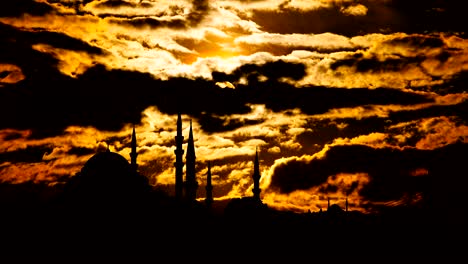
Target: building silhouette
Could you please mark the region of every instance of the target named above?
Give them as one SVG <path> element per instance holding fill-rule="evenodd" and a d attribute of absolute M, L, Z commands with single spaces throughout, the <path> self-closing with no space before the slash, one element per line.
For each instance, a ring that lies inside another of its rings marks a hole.
<path fill-rule="evenodd" d="M 252 191 L 254 200 L 261 202 L 260 193 L 261 191 L 259 187 L 259 183 L 261 175 L 260 174 L 259 163 L 258 154 L 258 150 L 256 149 L 254 164 L 254 170 L 252 178 L 253 178 L 254 186 Z"/>
<path fill-rule="evenodd" d="M 180 112 L 177 118 L 177 129 L 175 139 L 176 144 L 175 155 L 175 197 L 168 196 L 155 198 L 155 189 L 150 185 L 147 177 L 139 173 L 137 159 L 138 155 L 137 148 L 137 137 L 134 125 L 132 129 L 130 147 L 130 162 L 118 153 L 110 151 L 109 144 L 105 151 L 99 151 L 88 160 L 80 171 L 66 183 L 64 190 L 64 200 L 67 204 L 78 205 L 82 208 L 125 208 L 126 204 L 130 208 L 136 205 L 145 205 L 147 209 L 158 211 L 162 210 L 169 214 L 178 210 L 191 209 L 190 218 L 200 213 L 212 208 L 219 212 L 219 208 L 214 206 L 213 190 L 211 168 L 211 162 L 207 161 L 207 168 L 204 205 L 197 201 L 197 195 L 198 183 L 196 175 L 196 159 L 192 120 L 190 121 L 186 152 L 183 148 L 182 121 Z M 278 217 L 267 205 L 262 202 L 260 183 L 261 176 L 258 147 L 256 148 L 254 157 L 252 178 L 253 182 L 252 196 L 233 198 L 223 204 L 223 213 L 236 221 L 239 220 L 247 224 L 252 221 L 259 223 L 266 219 L 270 220 Z M 324 214 L 328 215 L 327 221 L 339 221 L 348 211 L 348 198 L 346 196 L 345 211 L 336 204 L 331 205 L 329 196 L 327 210 Z M 175 222 L 188 216 L 178 212 L 175 217 Z M 185 180 L 183 176 L 184 166 L 183 153 L 185 153 Z M 167 208 L 174 206 L 175 211 Z M 203 211 L 196 211 L 202 207 Z M 169 198 L 173 199 L 174 204 Z"/>
<path fill-rule="evenodd" d="M 115 208 L 121 208 L 127 206 L 134 206 L 142 204 L 146 201 L 152 189 L 147 177 L 138 173 L 136 159 L 137 155 L 136 150 L 136 139 L 135 130 L 133 130 L 131 143 L 132 149 L 130 156 L 131 162 L 129 163 L 126 158 L 115 152 L 111 152 L 109 147 L 104 151 L 99 151 L 90 158 L 87 161 L 79 172 L 66 183 L 60 200 L 67 205 L 78 206 L 84 209 Z"/>
<path fill-rule="evenodd" d="M 206 193 L 205 203 L 208 208 L 211 208 L 213 201 L 212 191 L 213 187 L 212 185 L 211 170 L 211 165 L 209 161 L 208 161 L 206 186 L 205 185 Z"/>
<path fill-rule="evenodd" d="M 184 151 L 182 147 L 184 138 L 182 135 L 182 124 L 181 115 L 182 114 L 178 113 L 177 126 L 177 130 L 176 134 L 175 139 L 176 148 L 174 152 L 176 157 L 176 160 L 174 164 L 175 168 L 175 195 L 176 199 L 181 200 L 183 195 L 183 165 L 184 167 L 183 159 L 183 155 Z"/>
<path fill-rule="evenodd" d="M 345 208 L 345 212 L 348 212 L 348 196 L 346 196 Z"/>
<path fill-rule="evenodd" d="M 196 159 L 194 143 L 192 127 L 192 122 L 190 119 L 190 125 L 189 136 L 187 145 L 186 162 L 186 168 L 185 191 L 185 197 L 187 201 L 191 202 L 196 201 L 197 192 L 198 184 L 196 177 Z"/>
<path fill-rule="evenodd" d="M 138 156 L 137 149 L 137 142 L 136 137 L 135 126 L 133 126 L 132 136 L 131 141 L 131 151 L 130 155 L 131 161 L 131 166 L 133 170 L 133 171 L 137 172 L 138 171 L 137 156 Z"/>

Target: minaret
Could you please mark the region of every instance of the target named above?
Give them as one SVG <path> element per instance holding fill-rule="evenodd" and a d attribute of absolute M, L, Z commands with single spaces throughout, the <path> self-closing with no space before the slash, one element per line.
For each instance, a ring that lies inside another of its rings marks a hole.
<path fill-rule="evenodd" d="M 348 196 L 346 196 L 346 202 L 345 207 L 345 211 L 348 212 Z"/>
<path fill-rule="evenodd" d="M 131 166 L 134 172 L 137 172 L 138 167 L 137 160 L 138 153 L 137 152 L 137 146 L 136 137 L 135 126 L 133 126 L 133 129 L 131 143 L 131 151 L 130 155 L 131 161 Z"/>
<path fill-rule="evenodd" d="M 212 188 L 211 171 L 211 166 L 210 162 L 208 162 L 207 175 L 207 181 L 205 189 L 206 189 L 206 197 L 205 202 L 207 206 L 208 207 L 210 208 L 213 202 L 212 192 L 213 186 Z"/>
<path fill-rule="evenodd" d="M 195 162 L 196 160 L 194 142 L 192 128 L 192 122 L 190 119 L 190 125 L 189 136 L 187 145 L 186 162 L 186 170 L 185 193 L 187 201 L 195 201 L 196 197 L 196 192 L 198 187 L 198 183 L 196 179 Z"/>
<path fill-rule="evenodd" d="M 256 148 L 256 154 L 254 164 L 254 171 L 253 176 L 254 186 L 252 191 L 253 193 L 253 198 L 258 201 L 260 201 L 260 192 L 259 183 L 261 175 L 260 174 L 258 152 Z"/>
<path fill-rule="evenodd" d="M 184 167 L 183 159 L 183 155 L 184 151 L 182 147 L 183 142 L 184 138 L 182 135 L 182 126 L 181 115 L 182 114 L 178 113 L 177 126 L 177 133 L 175 137 L 176 147 L 176 148 L 174 152 L 176 156 L 176 160 L 174 164 L 175 168 L 175 197 L 180 200 L 182 198 L 183 186 L 183 165 Z"/>

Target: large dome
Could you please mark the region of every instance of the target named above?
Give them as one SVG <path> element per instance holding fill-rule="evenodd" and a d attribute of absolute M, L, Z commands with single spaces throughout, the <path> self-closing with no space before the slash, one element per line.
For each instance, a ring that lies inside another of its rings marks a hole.
<path fill-rule="evenodd" d="M 68 200 L 76 203 L 93 204 L 101 202 L 112 203 L 132 202 L 143 198 L 151 189 L 146 177 L 137 173 L 125 158 L 119 154 L 114 152 L 107 151 L 97 153 L 86 162 L 81 171 L 68 182 L 64 191 Z"/>
<path fill-rule="evenodd" d="M 130 164 L 128 162 L 124 157 L 119 154 L 114 152 L 107 151 L 105 152 L 100 152 L 91 157 L 85 164 L 82 169 L 80 173 L 87 175 L 96 175 L 100 178 L 114 177 L 118 176 L 123 177 L 130 176 L 131 172 Z"/>

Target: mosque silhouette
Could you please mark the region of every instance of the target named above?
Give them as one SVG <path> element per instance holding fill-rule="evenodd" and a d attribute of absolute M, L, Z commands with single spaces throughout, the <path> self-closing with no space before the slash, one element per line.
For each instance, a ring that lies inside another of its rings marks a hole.
<path fill-rule="evenodd" d="M 84 165 L 80 171 L 66 182 L 57 203 L 62 210 L 77 212 L 81 215 L 91 214 L 98 216 L 113 215 L 117 212 L 121 213 L 129 210 L 143 212 L 147 215 L 156 216 L 159 222 L 165 217 L 169 223 L 176 222 L 183 218 L 205 219 L 209 216 L 212 221 L 215 213 L 222 218 L 224 222 L 248 225 L 252 221 L 263 222 L 270 221 L 274 223 L 287 224 L 293 219 L 299 226 L 314 223 L 318 225 L 328 224 L 341 225 L 345 220 L 348 224 L 361 222 L 361 213 L 348 210 L 348 198 L 344 210 L 337 204 L 331 204 L 329 197 L 327 211 L 310 212 L 302 214 L 290 212 L 278 211 L 270 207 L 261 200 L 259 154 L 256 148 L 251 179 L 253 183 L 252 195 L 239 198 L 232 198 L 224 202 L 220 209 L 213 210 L 214 196 L 211 175 L 211 163 L 207 161 L 207 167 L 205 193 L 205 199 L 197 199 L 197 191 L 200 186 L 197 180 L 196 169 L 196 157 L 191 119 L 190 124 L 186 150 L 183 149 L 184 137 L 182 133 L 182 115 L 178 113 L 175 138 L 174 189 L 173 195 L 163 191 L 157 191 L 151 186 L 147 177 L 139 173 L 137 160 L 138 154 L 135 127 L 132 128 L 130 162 L 120 154 L 110 151 L 109 147 L 104 151 L 100 151 L 93 155 Z"/>
<path fill-rule="evenodd" d="M 259 236 L 270 236 L 274 234 L 287 237 L 293 234 L 330 238 L 356 234 L 373 226 L 379 228 L 382 221 L 373 215 L 366 215 L 357 211 L 348 211 L 348 198 L 343 209 L 328 197 L 328 205 L 324 211 L 299 213 L 272 208 L 262 201 L 260 183 L 261 178 L 258 148 L 255 152 L 251 178 L 253 184 L 252 195 L 224 200 L 215 200 L 213 196 L 213 188 L 211 176 L 211 162 L 207 161 L 205 197 L 197 197 L 197 192 L 200 187 L 197 180 L 195 147 L 191 120 L 190 123 L 186 149 L 183 149 L 184 137 L 182 133 L 182 120 L 180 112 L 177 117 L 175 143 L 174 181 L 173 192 L 156 188 L 149 183 L 149 179 L 139 172 L 137 160 L 137 138 L 134 126 L 131 136 L 131 147 L 129 161 L 120 154 L 110 151 L 109 147 L 96 153 L 87 161 L 79 172 L 65 183 L 55 207 L 56 211 L 65 212 L 64 223 L 77 223 L 81 226 L 86 226 L 87 232 L 100 232 L 107 229 L 109 225 L 126 232 L 137 229 L 141 233 L 173 239 L 181 237 L 219 236 L 218 231 L 222 229 L 226 237 L 233 236 L 244 233 L 253 233 Z M 147 226 L 164 226 L 157 231 L 149 231 Z"/>
<path fill-rule="evenodd" d="M 252 177 L 253 184 L 252 195 L 228 200 L 220 213 L 211 209 L 215 201 L 212 191 L 215 187 L 211 181 L 211 163 L 207 162 L 205 199 L 197 199 L 198 184 L 195 167 L 196 159 L 191 121 L 186 150 L 182 149 L 183 143 L 181 114 L 178 114 L 175 142 L 175 175 L 174 194 L 169 194 L 152 186 L 147 177 L 139 173 L 137 159 L 138 153 L 135 126 L 132 131 L 130 161 L 108 148 L 93 155 L 76 175 L 69 179 L 52 202 L 35 208 L 18 208 L 9 211 L 3 210 L 1 221 L 13 238 L 27 237 L 31 240 L 44 237 L 51 237 L 56 248 L 66 247 L 67 243 L 76 243 L 101 250 L 103 246 L 125 250 L 135 245 L 141 250 L 157 250 L 159 258 L 166 257 L 173 260 L 181 256 L 202 261 L 209 256 L 197 253 L 215 249 L 229 256 L 242 244 L 242 252 L 250 252 L 263 246 L 273 249 L 269 256 L 276 261 L 275 254 L 288 248 L 290 252 L 296 252 L 298 248 L 319 248 L 354 237 L 364 240 L 367 248 L 379 246 L 386 242 L 399 239 L 409 247 L 411 243 L 429 243 L 432 236 L 426 227 L 419 223 L 428 223 L 427 214 L 408 213 L 382 216 L 349 211 L 347 198 L 344 209 L 337 204 L 332 204 L 329 197 L 326 211 L 298 213 L 271 208 L 261 200 L 259 154 L 256 149 Z M 348 249 L 350 244 L 340 244 L 341 249 Z M 362 248 L 359 244 L 355 244 L 355 251 Z M 232 241 L 243 241 L 239 245 Z M 184 180 L 183 169 L 186 165 Z"/>
<path fill-rule="evenodd" d="M 97 152 L 86 162 L 80 171 L 65 184 L 61 201 L 69 206 L 77 206 L 85 208 L 96 207 L 101 208 L 105 206 L 110 207 L 134 206 L 136 204 L 144 204 L 151 199 L 153 189 L 147 177 L 139 173 L 137 161 L 137 144 L 135 127 L 132 129 L 130 162 L 118 153 L 110 151 L 109 147 L 104 151 Z M 196 174 L 196 159 L 192 125 L 190 120 L 190 125 L 185 158 L 185 164 L 183 155 L 185 151 L 182 147 L 184 140 L 182 133 L 182 118 L 179 112 L 177 122 L 177 133 L 175 137 L 176 148 L 174 152 L 175 156 L 174 168 L 175 166 L 174 202 L 194 205 L 199 203 L 197 199 L 197 190 L 199 186 Z M 266 206 L 261 202 L 259 185 L 260 176 L 258 152 L 256 149 L 252 179 L 254 184 L 252 200 L 255 204 Z M 210 207 L 213 202 L 211 175 L 211 165 L 208 161 L 206 184 L 206 191 L 205 206 Z M 185 180 L 183 173 L 184 164 L 185 166 Z"/>

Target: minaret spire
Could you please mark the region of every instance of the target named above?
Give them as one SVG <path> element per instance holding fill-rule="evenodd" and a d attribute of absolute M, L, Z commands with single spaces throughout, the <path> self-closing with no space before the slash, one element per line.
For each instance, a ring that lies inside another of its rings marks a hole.
<path fill-rule="evenodd" d="M 133 125 L 132 137 L 131 142 L 131 151 L 130 155 L 131 161 L 131 166 L 133 170 L 133 171 L 137 172 L 138 167 L 137 160 L 138 153 L 137 152 L 137 144 L 136 137 L 135 126 Z"/>
<path fill-rule="evenodd" d="M 207 181 L 205 189 L 206 189 L 206 197 L 205 202 L 207 206 L 208 207 L 210 208 L 213 202 L 212 191 L 213 187 L 212 186 L 211 167 L 211 165 L 209 161 L 208 160 L 207 177 Z"/>
<path fill-rule="evenodd" d="M 260 174 L 259 163 L 258 154 L 258 150 L 256 147 L 256 152 L 255 156 L 254 167 L 253 178 L 254 184 L 253 191 L 252 189 L 254 199 L 260 201 L 260 192 L 259 183 L 261 175 Z"/>
<path fill-rule="evenodd" d="M 345 207 L 345 211 L 348 212 L 348 196 L 346 196 L 346 202 Z"/>
<path fill-rule="evenodd" d="M 176 148 L 174 152 L 176 156 L 176 160 L 174 164 L 175 168 L 175 197 L 180 200 L 182 198 L 183 186 L 183 155 L 184 151 L 182 147 L 183 142 L 184 138 L 182 135 L 182 124 L 181 115 L 179 111 L 178 115 L 177 124 L 177 129 L 175 138 Z"/>
<path fill-rule="evenodd" d="M 194 142 L 192 128 L 192 120 L 190 120 L 190 125 L 189 136 L 187 145 L 186 162 L 186 180 L 185 184 L 186 192 L 186 197 L 188 201 L 196 201 L 196 192 L 198 187 L 198 183 L 196 179 L 196 175 L 195 166 L 196 160 Z"/>

